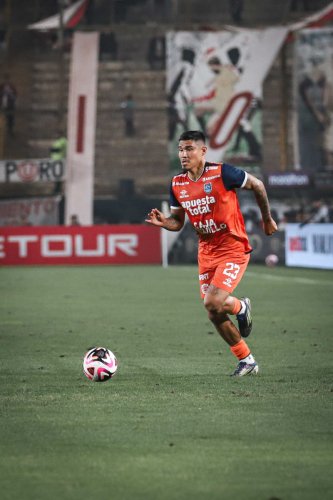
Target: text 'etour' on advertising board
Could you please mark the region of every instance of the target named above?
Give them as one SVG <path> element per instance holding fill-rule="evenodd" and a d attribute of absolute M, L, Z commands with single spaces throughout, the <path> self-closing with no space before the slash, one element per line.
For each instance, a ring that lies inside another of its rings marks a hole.
<path fill-rule="evenodd" d="M 0 265 L 4 265 L 81 264 L 156 264 L 161 262 L 160 232 L 153 228 L 141 225 L 107 225 L 103 226 L 87 226 L 73 227 L 69 226 L 19 227 L 6 227 L 0 229 Z"/>

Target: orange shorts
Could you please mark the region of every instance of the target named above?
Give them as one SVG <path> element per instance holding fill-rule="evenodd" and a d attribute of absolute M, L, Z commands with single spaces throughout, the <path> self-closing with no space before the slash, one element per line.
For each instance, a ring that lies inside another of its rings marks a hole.
<path fill-rule="evenodd" d="M 207 267 L 207 263 L 199 264 L 199 275 L 200 291 L 202 299 L 204 298 L 208 287 L 211 284 L 230 293 L 234 290 L 241 281 L 250 259 L 250 254 L 238 253 L 240 254 L 234 254 L 230 253 L 221 257 L 221 259 L 215 264 L 214 262 L 214 267 Z"/>

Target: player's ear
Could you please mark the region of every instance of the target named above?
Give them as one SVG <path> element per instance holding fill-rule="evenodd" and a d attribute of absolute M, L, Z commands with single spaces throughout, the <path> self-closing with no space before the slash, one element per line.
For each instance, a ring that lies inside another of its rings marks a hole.
<path fill-rule="evenodd" d="M 203 144 L 201 149 L 202 149 L 203 154 L 206 154 L 208 148 L 207 147 L 205 144 Z"/>

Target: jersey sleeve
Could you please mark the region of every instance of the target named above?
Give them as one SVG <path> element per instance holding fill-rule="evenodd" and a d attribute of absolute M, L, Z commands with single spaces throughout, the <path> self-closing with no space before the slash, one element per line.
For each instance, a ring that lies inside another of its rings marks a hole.
<path fill-rule="evenodd" d="M 170 208 L 182 208 L 180 204 L 176 198 L 173 191 L 172 186 L 172 181 L 170 184 L 170 189 L 169 202 Z"/>
<path fill-rule="evenodd" d="M 230 190 L 236 188 L 242 188 L 246 184 L 247 178 L 247 173 L 241 169 L 233 166 L 223 162 L 222 173 L 222 180 L 227 190 Z"/>

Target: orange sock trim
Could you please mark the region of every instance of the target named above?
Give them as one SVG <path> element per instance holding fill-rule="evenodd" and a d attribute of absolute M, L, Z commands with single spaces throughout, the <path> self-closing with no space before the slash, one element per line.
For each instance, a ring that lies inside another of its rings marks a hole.
<path fill-rule="evenodd" d="M 234 303 L 233 308 L 231 312 L 232 315 L 234 315 L 238 314 L 241 309 L 242 305 L 239 299 L 235 297 L 234 298 Z"/>
<path fill-rule="evenodd" d="M 251 351 L 245 341 L 243 339 L 233 346 L 230 346 L 230 348 L 232 352 L 239 360 L 243 359 L 249 355 Z"/>

